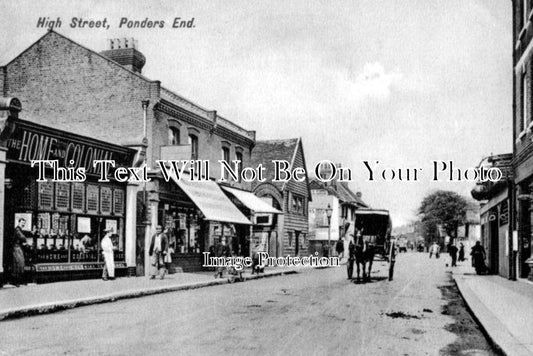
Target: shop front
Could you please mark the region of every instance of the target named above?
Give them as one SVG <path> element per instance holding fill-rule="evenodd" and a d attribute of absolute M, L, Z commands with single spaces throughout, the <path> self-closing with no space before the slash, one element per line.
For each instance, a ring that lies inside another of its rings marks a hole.
<path fill-rule="evenodd" d="M 235 255 L 242 255 L 247 248 L 246 241 L 249 241 L 251 223 L 226 196 L 215 181 L 191 181 L 190 176 L 186 175 L 178 179 L 174 176 L 167 182 L 159 176 L 157 189 L 159 193 L 157 204 L 157 224 L 163 226 L 169 238 L 169 246 L 173 248 L 171 272 L 203 271 L 203 252 L 207 252 L 224 237 Z"/>
<path fill-rule="evenodd" d="M 271 256 L 279 257 L 281 254 L 281 240 L 278 233 L 278 217 L 284 213 L 273 206 L 273 200 L 262 199 L 256 196 L 251 192 L 230 187 L 223 186 L 222 188 L 235 205 L 252 221 L 253 225 L 250 230 L 249 238 L 243 239 L 237 239 L 234 248 L 241 247 L 241 256 L 252 256 L 254 250 L 258 252 L 266 252 Z M 234 234 L 238 236 L 246 236 L 243 234 Z"/>
<path fill-rule="evenodd" d="M 18 119 L 10 118 L 9 127 L 10 135 L 6 141 L 7 153 L 7 164 L 5 172 L 4 255 L 4 265 L 8 272 L 10 264 L 10 242 L 16 227 L 22 219 L 26 222 L 23 230 L 27 243 L 24 249 L 27 281 L 42 282 L 69 279 L 93 278 L 101 276 L 103 265 L 100 242 L 105 230 L 110 229 L 114 232 L 112 238 L 115 248 L 116 276 L 126 275 L 125 246 L 126 184 L 117 182 L 111 179 L 107 182 L 99 182 L 100 169 L 92 164 L 94 160 L 114 160 L 116 166 L 130 167 L 135 151 L 124 147 L 103 142 Z M 46 160 L 57 161 L 57 166 L 65 169 L 55 171 L 46 164 L 45 179 L 38 181 L 39 168 L 30 165 L 31 160 Z M 77 179 L 73 174 L 78 168 L 85 168 L 86 175 L 84 179 Z M 53 180 L 54 174 L 61 180 Z"/>

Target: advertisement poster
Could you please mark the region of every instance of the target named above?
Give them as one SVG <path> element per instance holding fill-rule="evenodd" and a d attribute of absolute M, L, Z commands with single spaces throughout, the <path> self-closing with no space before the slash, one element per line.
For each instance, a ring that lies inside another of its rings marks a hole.
<path fill-rule="evenodd" d="M 533 354 L 531 316 L 533 268 L 533 0 L 202 0 L 50 0 L 4 0 L 0 2 L 0 178 L 0 312 L 0 355 L 174 355 L 254 354 L 261 355 L 464 355 Z M 115 249 L 100 232 L 113 228 Z M 14 228 L 19 217 L 27 219 L 23 234 Z M 180 230 L 176 242 L 164 232 L 170 227 Z"/>

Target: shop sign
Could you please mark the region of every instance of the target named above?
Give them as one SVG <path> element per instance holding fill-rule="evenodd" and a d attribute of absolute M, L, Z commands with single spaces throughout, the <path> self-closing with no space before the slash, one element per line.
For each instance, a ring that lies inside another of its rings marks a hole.
<path fill-rule="evenodd" d="M 48 272 L 69 271 L 79 271 L 86 270 L 103 269 L 103 263 L 77 263 L 73 264 L 39 264 L 35 265 L 35 272 Z M 125 262 L 115 262 L 115 268 L 125 268 L 127 267 Z"/>
<path fill-rule="evenodd" d="M 65 132 L 51 129 L 51 128 L 20 120 L 14 120 L 14 130 L 7 142 L 7 158 L 12 161 L 29 164 L 33 160 L 57 160 L 59 167 L 85 168 L 86 175 L 100 175 L 101 165 L 96 168 L 92 165 L 94 160 L 115 160 L 115 167 L 128 167 L 132 163 L 134 151 L 127 148 L 95 140 Z"/>

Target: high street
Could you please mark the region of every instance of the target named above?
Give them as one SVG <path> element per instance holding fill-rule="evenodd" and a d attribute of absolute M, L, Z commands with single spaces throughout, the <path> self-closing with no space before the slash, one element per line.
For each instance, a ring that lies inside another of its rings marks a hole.
<path fill-rule="evenodd" d="M 295 274 L 251 281 L 169 293 L 85 307 L 53 314 L 4 321 L 0 323 L 0 332 L 3 336 L 0 354 L 11 355 L 40 355 L 63 354 L 91 355 L 194 354 L 239 354 L 243 352 L 254 354 L 329 354 L 412 355 L 464 354 L 491 355 L 495 354 L 464 306 L 446 266 L 446 254 L 438 260 L 428 258 L 428 254 L 410 253 L 398 255 L 395 270 L 395 278 L 391 283 L 386 279 L 388 263 L 379 261 L 374 262 L 373 282 L 359 285 L 346 279 L 345 267 L 322 269 L 307 269 Z"/>

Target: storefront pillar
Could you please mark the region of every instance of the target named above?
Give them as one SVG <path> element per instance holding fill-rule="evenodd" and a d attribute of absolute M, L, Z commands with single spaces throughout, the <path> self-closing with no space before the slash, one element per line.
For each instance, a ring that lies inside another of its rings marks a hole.
<path fill-rule="evenodd" d="M 5 195 L 5 170 L 7 162 L 6 157 L 7 148 L 0 147 L 0 288 L 5 284 L 4 275 L 4 240 L 6 237 L 4 229 L 4 221 L 5 211 L 4 207 Z"/>
<path fill-rule="evenodd" d="M 136 276 L 136 242 L 137 210 L 137 200 L 138 184 L 133 183 L 129 183 L 126 192 L 126 209 L 125 232 L 125 258 L 128 271 L 128 276 Z"/>
<path fill-rule="evenodd" d="M 146 227 L 145 234 L 145 274 L 146 276 L 150 275 L 151 268 L 149 252 L 151 239 L 152 235 L 155 234 L 158 223 L 158 210 L 159 198 L 157 192 L 150 192 L 148 200 L 149 214 L 148 219 L 148 223 Z"/>

